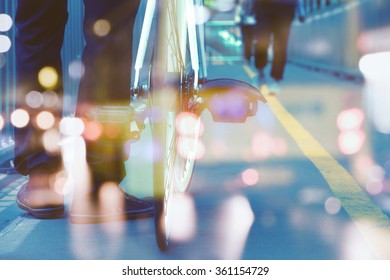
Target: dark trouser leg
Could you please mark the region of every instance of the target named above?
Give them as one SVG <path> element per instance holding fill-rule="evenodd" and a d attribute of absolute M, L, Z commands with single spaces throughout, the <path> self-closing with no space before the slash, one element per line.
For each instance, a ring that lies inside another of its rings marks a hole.
<path fill-rule="evenodd" d="M 283 79 L 284 70 L 287 60 L 287 49 L 290 27 L 290 23 L 286 22 L 278 24 L 275 30 L 274 35 L 274 41 L 273 46 L 274 56 L 272 65 L 271 76 L 277 80 Z"/>
<path fill-rule="evenodd" d="M 83 117 L 84 108 L 106 105 L 129 105 L 129 100 L 132 58 L 132 43 L 133 27 L 138 6 L 140 0 L 118 0 L 114 1 L 98 0 L 84 0 L 85 8 L 84 33 L 86 44 L 83 55 L 83 61 L 85 68 L 85 75 L 81 81 L 78 99 L 77 115 Z M 122 145 L 127 141 L 123 137 L 115 138 L 106 137 L 103 130 L 103 136 L 96 141 L 87 141 L 87 158 L 92 174 L 95 186 L 106 181 L 120 182 L 125 175 L 124 162 L 128 157 Z M 99 34 L 98 21 L 109 27 L 108 34 Z M 128 124 L 115 124 L 124 135 L 128 128 Z"/>
<path fill-rule="evenodd" d="M 253 46 L 254 34 L 254 27 L 255 26 L 242 24 L 241 26 L 241 30 L 243 46 L 243 51 L 245 59 L 248 61 L 251 59 Z"/>
<path fill-rule="evenodd" d="M 263 69 L 267 64 L 267 52 L 270 42 L 270 37 L 271 33 L 270 26 L 270 22 L 269 15 L 265 12 L 257 16 L 256 19 L 257 23 L 256 24 L 255 38 L 256 36 L 255 53 L 255 65 L 257 69 Z"/>
<path fill-rule="evenodd" d="M 277 80 L 282 80 L 283 78 L 284 71 L 287 60 L 288 42 L 291 24 L 294 17 L 295 11 L 295 5 L 288 5 L 284 4 L 275 7 L 275 11 L 274 16 L 272 20 L 272 31 L 274 36 L 273 47 L 274 55 L 271 72 L 272 77 Z"/>
<path fill-rule="evenodd" d="M 27 175 L 36 170 L 42 170 L 45 172 L 53 172 L 58 168 L 61 162 L 58 154 L 54 155 L 46 152 L 42 144 L 42 131 L 36 128 L 32 123 L 36 115 L 44 108 L 33 108 L 27 104 L 25 98 L 28 93 L 32 91 L 42 92 L 46 89 L 39 84 L 37 77 L 39 72 L 43 67 L 48 66 L 52 67 L 56 70 L 59 79 L 58 82 L 51 90 L 55 91 L 61 103 L 62 95 L 62 68 L 60 51 L 63 43 L 64 31 L 68 16 L 67 11 L 67 0 L 37 0 L 33 1 L 29 0 L 18 0 L 18 3 L 15 22 L 17 30 L 15 43 L 16 53 L 17 85 L 17 102 L 16 107 L 27 110 L 30 116 L 30 122 L 26 127 L 20 128 L 15 128 L 15 165 L 18 172 L 24 175 Z M 57 106 L 48 109 L 57 117 L 60 118 L 62 114 L 61 104 L 57 104 Z"/>

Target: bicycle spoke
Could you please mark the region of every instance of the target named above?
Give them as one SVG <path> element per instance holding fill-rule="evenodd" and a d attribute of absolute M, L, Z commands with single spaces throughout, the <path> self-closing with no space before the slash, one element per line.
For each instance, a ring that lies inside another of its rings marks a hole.
<path fill-rule="evenodd" d="M 179 41 L 180 39 L 178 29 L 178 23 L 176 19 L 175 14 L 176 8 L 175 1 L 167 1 L 167 6 L 169 21 L 170 26 L 169 27 L 171 31 L 170 35 L 167 36 L 167 41 L 169 45 L 171 51 L 172 51 L 176 58 L 177 63 L 181 69 L 185 69 L 184 68 L 184 60 L 182 57 L 182 52 L 181 47 Z M 180 69 L 175 69 L 179 72 Z"/>

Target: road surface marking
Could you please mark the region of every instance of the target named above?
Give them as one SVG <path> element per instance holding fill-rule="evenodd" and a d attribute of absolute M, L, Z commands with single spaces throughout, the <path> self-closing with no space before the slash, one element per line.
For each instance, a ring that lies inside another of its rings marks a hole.
<path fill-rule="evenodd" d="M 386 214 L 383 213 L 379 206 L 374 203 L 364 192 L 347 170 L 339 164 L 289 112 L 284 107 L 278 100 L 276 96 L 266 96 L 268 104 L 275 116 L 297 144 L 304 154 L 317 168 L 328 183 L 330 188 L 335 195 L 341 202 L 343 207 L 358 228 L 378 259 L 390 259 L 390 221 Z"/>
<path fill-rule="evenodd" d="M 2 254 L 11 253 L 18 249 L 31 232 L 33 231 L 35 227 L 41 220 L 35 219 L 28 219 L 19 216 L 14 219 L 8 225 L 3 228 L 0 228 L 0 250 Z M 27 179 L 26 177 L 21 177 L 10 184 L 7 188 L 12 190 L 4 197 L 0 199 L 0 212 L 5 210 L 12 205 L 16 203 L 16 195 L 20 187 Z M 15 234 L 18 234 L 16 239 Z"/>
<path fill-rule="evenodd" d="M 248 75 L 251 78 L 249 79 L 253 79 L 255 78 L 257 73 L 251 69 L 248 65 L 244 64 L 243 67 L 245 71 Z"/>
<path fill-rule="evenodd" d="M 0 231 L 0 242 L 1 254 L 11 253 L 18 250 L 18 249 L 40 221 L 41 220 L 35 219 L 28 219 L 21 217 L 17 217 L 17 218 L 10 223 L 10 224 Z"/>

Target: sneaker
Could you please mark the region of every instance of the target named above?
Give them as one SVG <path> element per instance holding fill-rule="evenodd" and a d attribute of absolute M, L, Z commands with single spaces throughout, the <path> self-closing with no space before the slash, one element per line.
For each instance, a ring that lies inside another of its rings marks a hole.
<path fill-rule="evenodd" d="M 268 85 L 270 95 L 271 94 L 279 94 L 281 90 L 280 87 L 280 81 L 273 78 L 272 77 Z"/>
<path fill-rule="evenodd" d="M 135 219 L 151 217 L 154 215 L 154 204 L 152 198 L 139 199 L 133 196 L 128 194 L 118 187 L 113 187 L 110 192 L 105 192 L 101 199 L 86 197 L 79 197 L 74 199 L 72 205 L 70 215 L 70 219 L 72 223 L 97 223 L 121 220 Z"/>
<path fill-rule="evenodd" d="M 17 195 L 16 200 L 18 207 L 23 210 L 28 212 L 31 215 L 39 219 L 51 219 L 61 217 L 64 213 L 64 200 L 63 195 L 58 193 L 50 188 L 49 185 L 41 186 L 37 187 L 30 181 L 23 184 Z"/>

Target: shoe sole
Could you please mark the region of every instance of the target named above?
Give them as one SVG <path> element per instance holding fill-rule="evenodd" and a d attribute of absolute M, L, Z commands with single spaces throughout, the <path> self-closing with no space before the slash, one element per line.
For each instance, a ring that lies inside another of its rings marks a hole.
<path fill-rule="evenodd" d="M 50 219 L 57 218 L 63 215 L 64 213 L 64 206 L 53 207 L 49 208 L 32 208 L 24 204 L 18 199 L 16 201 L 19 208 L 26 211 L 31 215 L 39 219 Z"/>
<path fill-rule="evenodd" d="M 145 209 L 136 211 L 134 211 L 122 214 L 95 215 L 91 215 L 77 214 L 70 213 L 70 219 L 71 223 L 78 224 L 82 224 L 101 223 L 114 221 L 129 220 L 133 220 L 146 218 L 153 217 L 154 215 L 154 209 L 153 207 Z"/>

